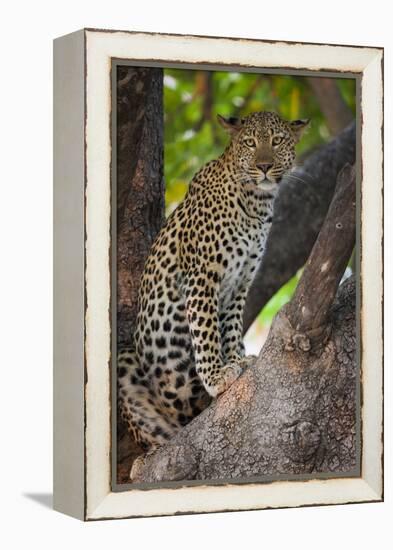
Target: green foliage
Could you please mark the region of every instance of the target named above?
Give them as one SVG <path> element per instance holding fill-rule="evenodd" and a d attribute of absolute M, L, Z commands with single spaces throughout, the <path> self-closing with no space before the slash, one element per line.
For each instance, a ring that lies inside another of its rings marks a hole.
<path fill-rule="evenodd" d="M 287 282 L 269 301 L 259 315 L 258 318 L 259 323 L 264 326 L 269 326 L 272 320 L 276 314 L 285 304 L 289 302 L 295 290 L 301 275 L 301 270 L 296 275 Z"/>
<path fill-rule="evenodd" d="M 226 146 L 229 138 L 216 120 L 216 115 L 233 116 L 243 116 L 255 111 L 266 110 L 276 111 L 284 118 L 291 120 L 302 118 L 311 118 L 311 125 L 298 146 L 298 156 L 328 141 L 331 137 L 326 122 L 314 93 L 305 77 L 229 72 L 213 72 L 177 69 L 164 69 L 164 111 L 165 115 L 164 159 L 164 173 L 166 185 L 166 206 L 168 215 L 183 198 L 187 190 L 189 182 L 197 170 L 205 163 L 221 154 Z M 259 318 L 264 325 L 269 324 L 275 314 L 292 295 L 298 280 L 297 275 L 283 287 L 267 304 Z M 342 96 L 350 108 L 355 112 L 355 81 L 351 79 L 336 79 Z"/>

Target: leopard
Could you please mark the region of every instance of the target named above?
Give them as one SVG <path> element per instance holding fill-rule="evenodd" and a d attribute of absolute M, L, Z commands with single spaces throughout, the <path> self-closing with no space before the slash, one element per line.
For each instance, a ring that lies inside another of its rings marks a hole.
<path fill-rule="evenodd" d="M 144 453 L 136 459 L 130 473 L 131 480 L 137 477 L 146 456 L 156 451 L 230 387 L 248 365 L 243 340 L 243 316 L 247 295 L 263 256 L 267 238 L 273 219 L 274 201 L 283 178 L 293 168 L 296 157 L 296 146 L 309 123 L 308 119 L 287 121 L 274 111 L 258 111 L 243 117 L 225 117 L 217 114 L 219 123 L 229 135 L 228 144 L 221 155 L 202 166 L 192 178 L 185 198 L 170 215 L 154 241 L 145 264 L 139 287 L 138 308 L 132 346 L 118 351 L 117 365 L 119 411 L 131 434 Z"/>

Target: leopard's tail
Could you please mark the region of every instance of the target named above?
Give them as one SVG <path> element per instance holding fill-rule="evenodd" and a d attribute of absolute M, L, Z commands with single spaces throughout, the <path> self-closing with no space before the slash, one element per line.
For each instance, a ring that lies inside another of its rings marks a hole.
<path fill-rule="evenodd" d="M 119 351 L 117 364 L 118 402 L 119 413 L 126 423 L 136 442 L 146 451 L 150 451 L 163 444 L 175 434 L 178 428 L 166 414 L 164 410 L 159 410 L 157 406 L 157 397 L 154 390 L 150 385 L 148 377 L 144 376 L 143 371 L 140 365 L 134 348 L 127 348 Z"/>

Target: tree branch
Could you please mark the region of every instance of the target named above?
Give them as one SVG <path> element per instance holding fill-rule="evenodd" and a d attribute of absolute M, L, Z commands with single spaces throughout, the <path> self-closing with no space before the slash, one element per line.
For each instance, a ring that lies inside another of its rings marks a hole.
<path fill-rule="evenodd" d="M 311 346 L 310 337 L 320 342 L 328 322 L 329 313 L 341 279 L 349 260 L 355 243 L 356 223 L 356 174 L 355 167 L 346 164 L 339 174 L 336 190 L 326 218 L 306 265 L 303 274 L 293 297 L 286 310 L 287 318 L 298 335 L 310 335 L 304 339 L 297 340 L 301 345 Z"/>
<path fill-rule="evenodd" d="M 244 317 L 244 332 L 246 332 L 256 317 L 269 300 L 306 262 L 325 217 L 332 198 L 338 173 L 346 163 L 354 164 L 356 155 L 356 128 L 354 122 L 328 144 L 309 156 L 301 167 L 282 182 L 279 194 L 275 202 L 275 209 L 272 226 L 269 234 L 263 259 L 248 296 Z"/>
<path fill-rule="evenodd" d="M 318 100 L 321 110 L 325 117 L 329 131 L 333 136 L 336 135 L 344 129 L 350 123 L 353 118 L 353 116 L 350 109 L 345 102 L 340 92 L 340 91 L 335 78 L 308 77 L 307 80 Z"/>

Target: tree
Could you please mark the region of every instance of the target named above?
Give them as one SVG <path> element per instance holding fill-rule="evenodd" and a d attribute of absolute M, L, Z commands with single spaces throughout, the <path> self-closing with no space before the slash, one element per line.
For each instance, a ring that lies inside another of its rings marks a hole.
<path fill-rule="evenodd" d="M 163 78 L 162 69 L 124 66 L 118 68 L 117 83 L 117 231 L 117 343 L 119 347 L 131 344 L 137 310 L 137 295 L 144 264 L 152 243 L 164 220 L 163 144 L 163 107 L 162 98 Z M 141 451 L 130 439 L 125 426 L 119 421 L 117 439 L 118 443 L 119 481 L 128 479 L 130 464 Z"/>
<path fill-rule="evenodd" d="M 355 173 L 345 170 L 339 179 L 336 195 L 321 232 L 321 227 L 332 199 L 337 175 L 344 164 L 355 162 L 355 128 L 352 124 L 330 143 L 309 156 L 304 163 L 282 186 L 264 260 L 253 287 L 245 315 L 245 327 L 249 325 L 267 301 L 306 261 L 314 244 L 314 248 L 294 298 L 277 316 L 264 349 L 254 367 L 248 369 L 234 385 L 163 448 L 150 458 L 140 476 L 140 481 L 179 479 L 208 479 L 223 477 L 320 471 L 347 472 L 354 468 L 356 440 L 355 288 L 353 280 L 340 287 L 336 297 L 338 284 L 354 244 L 351 231 L 354 226 L 352 199 Z M 130 343 L 135 318 L 137 289 L 144 261 L 155 235 L 163 223 L 164 189 L 162 174 L 162 75 L 159 69 L 119 68 L 118 89 L 118 265 L 118 345 Z M 123 426 L 118 426 L 118 482 L 126 482 L 133 459 L 140 451 L 131 443 Z M 332 237 L 335 229 L 343 236 L 335 247 Z M 299 311 L 310 312 L 307 318 L 299 317 Z M 339 208 L 344 204 L 350 206 L 344 212 Z"/>

